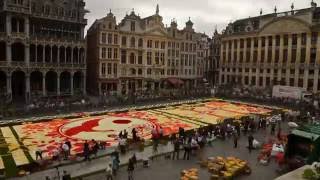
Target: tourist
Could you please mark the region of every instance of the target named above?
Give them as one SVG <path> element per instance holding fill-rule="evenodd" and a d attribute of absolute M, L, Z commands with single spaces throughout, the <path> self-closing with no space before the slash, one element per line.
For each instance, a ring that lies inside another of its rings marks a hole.
<path fill-rule="evenodd" d="M 61 148 L 55 148 L 52 152 L 52 159 L 53 161 L 58 160 L 60 161 L 60 153 L 59 149 Z"/>
<path fill-rule="evenodd" d="M 184 138 L 185 134 L 184 129 L 180 127 L 179 128 L 179 138 Z"/>
<path fill-rule="evenodd" d="M 128 133 L 125 128 L 123 135 L 123 138 L 126 139 L 128 138 Z"/>
<path fill-rule="evenodd" d="M 276 125 L 277 124 L 273 122 L 271 125 L 271 135 L 274 135 L 275 133 Z"/>
<path fill-rule="evenodd" d="M 106 179 L 109 180 L 113 180 L 113 177 L 111 164 L 108 164 L 106 170 Z"/>
<path fill-rule="evenodd" d="M 174 148 L 172 160 L 176 159 L 175 158 L 175 156 L 177 156 L 177 160 L 179 160 L 180 145 L 181 143 L 179 139 L 176 139 L 174 142 Z"/>
<path fill-rule="evenodd" d="M 253 141 L 254 139 L 251 133 L 248 137 L 248 146 L 249 152 L 250 154 L 253 148 Z"/>
<path fill-rule="evenodd" d="M 128 170 L 127 168 L 128 172 L 128 180 L 133 180 L 133 175 L 134 167 L 134 163 L 132 159 L 130 157 L 128 164 Z"/>
<path fill-rule="evenodd" d="M 71 180 L 71 175 L 68 173 L 66 173 L 68 172 L 64 170 L 63 173 L 62 180 Z"/>
<path fill-rule="evenodd" d="M 36 155 L 36 159 L 37 161 L 39 157 L 41 161 L 43 158 L 42 157 L 43 151 L 41 149 L 37 149 L 39 150 L 36 150 L 35 155 Z"/>
<path fill-rule="evenodd" d="M 236 132 L 234 132 L 233 135 L 234 148 L 237 148 L 238 146 L 238 137 Z"/>
<path fill-rule="evenodd" d="M 92 149 L 91 147 L 92 151 L 92 152 L 95 156 L 96 158 L 97 156 L 97 154 L 99 149 L 99 145 L 93 138 L 91 142 L 92 144 Z"/>
<path fill-rule="evenodd" d="M 62 146 L 62 148 L 64 156 L 64 160 L 68 160 L 69 152 L 70 151 L 69 147 L 65 142 Z"/>
<path fill-rule="evenodd" d="M 102 141 L 100 141 L 99 146 L 99 147 L 101 150 L 105 150 L 106 148 L 106 142 Z"/>
<path fill-rule="evenodd" d="M 187 159 L 188 161 L 190 157 L 191 147 L 191 139 L 189 139 L 187 138 L 184 143 L 184 153 L 183 160 Z"/>
<path fill-rule="evenodd" d="M 163 137 L 164 136 L 162 127 L 160 125 L 159 129 L 159 133 L 157 134 L 159 134 L 159 138 L 162 139 Z"/>
<path fill-rule="evenodd" d="M 238 122 L 235 126 L 236 132 L 237 132 L 237 136 L 240 137 L 241 133 L 241 130 L 240 125 Z"/>
<path fill-rule="evenodd" d="M 135 128 L 133 128 L 132 131 L 132 137 L 134 142 L 136 142 L 138 138 L 137 137 L 137 132 Z"/>
<path fill-rule="evenodd" d="M 123 138 L 123 134 L 121 130 L 118 136 L 120 139 Z"/>
<path fill-rule="evenodd" d="M 89 144 L 86 140 L 84 144 L 83 152 L 85 159 L 83 160 L 88 161 L 86 160 L 90 161 L 90 151 Z"/>
<path fill-rule="evenodd" d="M 70 141 L 68 140 L 65 142 L 66 146 L 67 144 L 69 149 L 68 152 L 68 156 L 72 155 L 71 154 L 71 150 L 72 146 Z"/>
<path fill-rule="evenodd" d="M 126 139 L 125 138 L 121 138 L 119 141 L 120 152 L 123 154 L 127 153 L 126 152 Z"/>
<path fill-rule="evenodd" d="M 116 155 L 112 157 L 113 161 L 112 159 L 112 167 L 113 175 L 117 176 L 115 175 L 117 175 L 117 171 L 119 168 L 120 163 L 119 156 Z"/>

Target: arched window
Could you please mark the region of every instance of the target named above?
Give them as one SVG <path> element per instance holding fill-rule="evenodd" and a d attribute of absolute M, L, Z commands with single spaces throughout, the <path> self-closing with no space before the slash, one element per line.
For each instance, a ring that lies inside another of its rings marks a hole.
<path fill-rule="evenodd" d="M 135 57 L 134 53 L 131 53 L 130 56 L 130 64 L 135 64 Z"/>
<path fill-rule="evenodd" d="M 138 75 L 142 75 L 142 69 L 138 69 Z"/>
<path fill-rule="evenodd" d="M 130 70 L 131 75 L 136 75 L 136 70 L 133 68 L 131 69 Z"/>
<path fill-rule="evenodd" d="M 130 43 L 131 41 L 131 47 L 135 47 L 135 39 L 136 38 L 132 37 Z"/>
<path fill-rule="evenodd" d="M 138 47 L 143 47 L 143 39 L 141 37 L 138 42 Z"/>

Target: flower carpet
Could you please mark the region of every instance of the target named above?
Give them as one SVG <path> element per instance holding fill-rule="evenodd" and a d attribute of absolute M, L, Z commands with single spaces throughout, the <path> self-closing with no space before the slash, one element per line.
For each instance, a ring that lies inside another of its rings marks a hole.
<path fill-rule="evenodd" d="M 216 124 L 227 118 L 237 118 L 251 114 L 266 114 L 271 112 L 272 110 L 264 108 L 251 106 L 242 104 L 235 104 L 222 101 L 210 100 L 212 101 L 202 102 L 194 104 L 184 104 L 176 106 L 171 106 L 163 108 L 151 109 L 138 111 L 118 112 L 109 113 L 100 116 L 86 117 L 81 117 L 74 119 L 51 119 L 53 120 L 34 123 L 28 123 L 0 128 L 0 156 L 0 169 L 7 168 L 9 160 L 13 161 L 17 167 L 29 164 L 31 161 L 35 160 L 35 151 L 39 149 L 43 151 L 45 156 L 51 156 L 54 150 L 58 149 L 67 139 L 72 143 L 72 147 L 71 154 L 82 153 L 83 144 L 85 140 L 91 141 L 93 139 L 105 142 L 107 146 L 116 146 L 118 143 L 118 134 L 122 131 L 127 130 L 130 139 L 132 129 L 134 128 L 138 131 L 138 136 L 146 140 L 151 138 L 151 130 L 155 127 L 162 127 L 165 135 L 169 135 L 177 132 L 180 127 L 189 130 L 210 124 Z"/>

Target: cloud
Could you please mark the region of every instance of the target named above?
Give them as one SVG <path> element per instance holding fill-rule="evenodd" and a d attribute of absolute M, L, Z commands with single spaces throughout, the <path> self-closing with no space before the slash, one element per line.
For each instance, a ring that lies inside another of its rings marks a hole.
<path fill-rule="evenodd" d="M 183 28 L 189 16 L 194 23 L 196 31 L 201 32 L 205 32 L 211 36 L 216 25 L 220 31 L 231 21 L 239 19 L 251 17 L 259 15 L 260 9 L 263 8 L 263 14 L 272 13 L 275 6 L 277 6 L 278 11 L 289 11 L 292 3 L 294 3 L 295 9 L 298 9 L 310 7 L 311 0 L 294 0 L 290 1 L 286 0 L 211 0 L 86 0 L 86 8 L 91 12 L 87 14 L 88 23 L 87 30 L 91 25 L 95 19 L 99 19 L 105 16 L 109 12 L 109 8 L 116 15 L 118 23 L 127 13 L 129 13 L 134 9 L 136 13 L 143 17 L 149 16 L 155 13 L 156 4 L 160 4 L 160 15 L 162 15 L 164 19 L 164 24 L 170 24 L 171 19 L 175 18 L 178 22 L 179 28 Z"/>

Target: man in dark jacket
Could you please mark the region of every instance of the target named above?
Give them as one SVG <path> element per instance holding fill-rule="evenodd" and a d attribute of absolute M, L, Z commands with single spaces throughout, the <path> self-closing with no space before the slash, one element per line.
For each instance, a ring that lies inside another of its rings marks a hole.
<path fill-rule="evenodd" d="M 177 160 L 179 160 L 179 158 L 180 144 L 181 144 L 180 139 L 176 139 L 174 142 L 174 150 L 172 160 L 176 159 L 175 158 L 175 156 L 177 156 Z"/>

